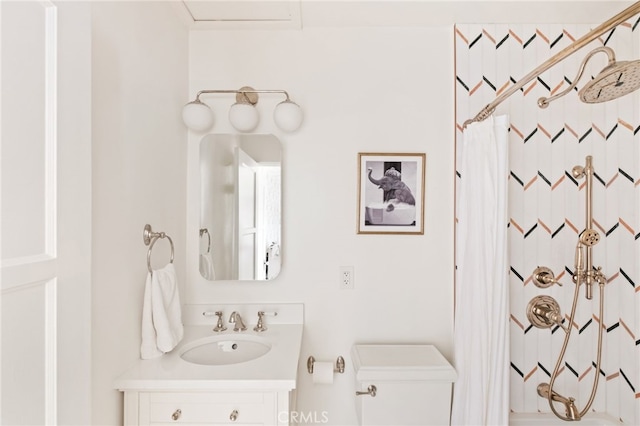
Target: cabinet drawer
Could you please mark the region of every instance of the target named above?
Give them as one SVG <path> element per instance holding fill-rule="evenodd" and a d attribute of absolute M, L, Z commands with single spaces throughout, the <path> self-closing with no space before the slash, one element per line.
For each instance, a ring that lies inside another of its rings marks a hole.
<path fill-rule="evenodd" d="M 149 409 L 140 413 L 142 417 L 147 415 L 150 424 L 225 424 L 235 425 L 240 424 L 275 424 L 277 406 L 274 394 L 270 393 L 238 393 L 210 392 L 208 393 L 147 393 L 141 396 L 141 408 L 146 405 Z"/>

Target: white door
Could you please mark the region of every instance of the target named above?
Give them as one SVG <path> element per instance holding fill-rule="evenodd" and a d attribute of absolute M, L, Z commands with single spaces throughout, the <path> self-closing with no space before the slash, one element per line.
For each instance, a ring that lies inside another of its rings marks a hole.
<path fill-rule="evenodd" d="M 90 289 L 91 209 L 90 36 L 90 8 L 77 2 L 59 2 L 35 1 L 0 2 L 0 172 L 1 387 L 0 421 L 6 425 L 90 424 Z"/>
<path fill-rule="evenodd" d="M 257 164 L 254 159 L 237 146 L 235 156 L 237 177 L 236 178 L 237 186 L 236 195 L 237 241 L 236 245 L 237 251 L 234 257 L 237 262 L 237 280 L 248 280 L 265 279 L 255 276 L 259 270 L 257 263 L 260 259 L 256 259 L 257 228 L 256 221 L 256 168 Z"/>

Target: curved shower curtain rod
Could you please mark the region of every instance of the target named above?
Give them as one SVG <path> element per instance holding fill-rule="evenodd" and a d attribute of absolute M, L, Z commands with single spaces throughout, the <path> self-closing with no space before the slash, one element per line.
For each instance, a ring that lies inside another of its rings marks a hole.
<path fill-rule="evenodd" d="M 547 60 L 521 79 L 508 89 L 498 96 L 490 103 L 485 106 L 474 118 L 465 121 L 463 127 L 466 127 L 469 123 L 482 121 L 489 117 L 495 110 L 497 106 L 525 85 L 556 64 L 560 62 L 595 39 L 632 17 L 640 13 L 640 0 L 595 28 Z"/>

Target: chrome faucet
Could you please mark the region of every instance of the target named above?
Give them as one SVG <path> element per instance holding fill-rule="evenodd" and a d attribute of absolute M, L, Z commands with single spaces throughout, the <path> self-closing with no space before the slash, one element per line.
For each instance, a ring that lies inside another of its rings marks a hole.
<path fill-rule="evenodd" d="M 233 311 L 230 317 L 228 322 L 234 324 L 234 329 L 232 330 L 236 332 L 241 331 L 245 331 L 247 328 L 242 319 L 240 314 L 236 311 Z"/>

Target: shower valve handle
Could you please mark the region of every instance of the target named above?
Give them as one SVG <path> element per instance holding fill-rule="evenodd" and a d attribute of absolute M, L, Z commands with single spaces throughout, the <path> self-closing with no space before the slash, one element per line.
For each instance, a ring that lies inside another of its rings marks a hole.
<path fill-rule="evenodd" d="M 529 303 L 526 310 L 527 316 L 532 325 L 538 328 L 550 328 L 555 325 L 560 326 L 568 335 L 569 331 L 568 329 L 563 323 L 563 318 L 558 304 L 556 300 L 549 296 L 544 295 L 540 295 L 533 298 Z"/>
<path fill-rule="evenodd" d="M 546 318 L 553 323 L 559 326 L 567 333 L 569 331 L 566 326 L 562 323 L 563 320 L 561 314 L 558 312 L 551 311 L 546 313 Z"/>
<path fill-rule="evenodd" d="M 535 285 L 540 288 L 545 288 L 549 287 L 554 284 L 562 286 L 562 283 L 555 279 L 555 276 L 553 272 L 549 267 L 539 266 L 533 271 L 532 275 L 532 279 Z"/>

